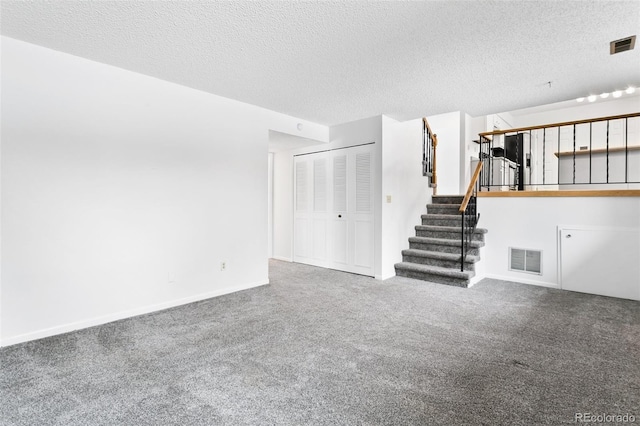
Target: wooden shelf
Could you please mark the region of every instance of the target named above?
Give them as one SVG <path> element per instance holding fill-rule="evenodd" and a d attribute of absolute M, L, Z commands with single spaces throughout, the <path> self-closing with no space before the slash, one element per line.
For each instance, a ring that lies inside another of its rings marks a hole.
<path fill-rule="evenodd" d="M 606 147 L 602 149 L 584 150 L 576 150 L 575 153 L 576 156 L 580 155 L 599 154 L 605 154 L 607 151 Z M 561 152 L 556 152 L 553 154 L 557 157 L 572 156 L 574 155 L 574 151 L 563 151 Z M 625 147 L 616 147 L 614 148 L 609 148 L 608 151 L 609 153 L 620 152 L 625 152 Z M 640 151 L 640 145 L 628 146 L 626 149 L 629 151 Z"/>

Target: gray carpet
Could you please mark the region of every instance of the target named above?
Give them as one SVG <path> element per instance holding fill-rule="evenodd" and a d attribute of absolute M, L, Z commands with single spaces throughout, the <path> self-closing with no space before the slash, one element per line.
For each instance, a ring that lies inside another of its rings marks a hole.
<path fill-rule="evenodd" d="M 0 425 L 334 425 L 573 424 L 575 412 L 634 414 L 640 423 L 640 303 L 490 280 L 486 280 L 467 290 L 397 277 L 383 282 L 364 277 L 297 264 L 273 261 L 270 265 L 271 285 L 81 331 L 0 349 Z"/>

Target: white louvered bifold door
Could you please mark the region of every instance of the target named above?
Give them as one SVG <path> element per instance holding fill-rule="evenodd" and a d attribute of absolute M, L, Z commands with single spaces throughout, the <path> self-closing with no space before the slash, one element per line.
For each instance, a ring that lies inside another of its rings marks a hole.
<path fill-rule="evenodd" d="M 313 206 L 311 230 L 312 236 L 312 257 L 318 265 L 325 266 L 327 259 L 327 238 L 329 227 L 327 223 L 328 213 L 328 193 L 329 189 L 328 174 L 328 162 L 327 155 L 322 155 L 321 157 L 312 159 L 313 165 Z"/>
<path fill-rule="evenodd" d="M 374 260 L 373 193 L 373 151 L 371 145 L 355 148 L 350 157 L 352 164 L 350 170 L 354 203 L 350 206 L 349 219 L 350 230 L 352 234 L 349 239 L 352 246 L 349 251 L 351 271 L 367 275 L 374 275 Z"/>
<path fill-rule="evenodd" d="M 329 237 L 330 227 L 327 220 L 330 210 L 330 200 L 329 157 L 327 153 L 320 153 L 295 157 L 294 165 L 294 261 L 324 267 L 328 267 Z"/>
<path fill-rule="evenodd" d="M 332 228 L 331 238 L 332 242 L 332 249 L 330 255 L 334 269 L 347 270 L 349 265 L 348 250 L 347 195 L 347 153 L 342 151 L 337 151 L 332 160 L 333 164 L 332 185 L 333 183 L 333 205 L 331 218 Z"/>
<path fill-rule="evenodd" d="M 310 168 L 310 163 L 306 157 L 298 157 L 294 163 L 294 257 L 294 261 L 305 263 L 310 256 L 311 250 L 309 246 L 310 241 L 309 232 L 308 233 L 311 213 L 310 210 L 311 203 L 310 198 L 312 194 Z"/>
<path fill-rule="evenodd" d="M 366 145 L 358 147 L 341 149 L 328 152 L 309 154 L 295 157 L 294 224 L 294 261 L 372 276 L 374 275 L 374 239 L 373 184 L 374 145 Z"/>

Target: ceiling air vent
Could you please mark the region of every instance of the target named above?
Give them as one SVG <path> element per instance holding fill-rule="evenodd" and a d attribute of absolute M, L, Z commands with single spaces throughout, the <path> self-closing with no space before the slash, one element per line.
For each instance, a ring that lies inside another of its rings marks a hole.
<path fill-rule="evenodd" d="M 615 54 L 634 49 L 636 37 L 635 35 L 633 36 L 627 37 L 623 39 L 612 41 L 610 44 L 610 54 Z"/>

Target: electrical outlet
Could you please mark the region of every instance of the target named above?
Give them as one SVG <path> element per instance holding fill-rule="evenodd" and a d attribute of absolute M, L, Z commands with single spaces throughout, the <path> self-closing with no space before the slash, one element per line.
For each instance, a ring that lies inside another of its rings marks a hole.
<path fill-rule="evenodd" d="M 226 269 L 226 262 L 222 261 L 224 262 L 221 262 L 220 266 L 220 270 L 223 271 L 227 270 Z"/>

